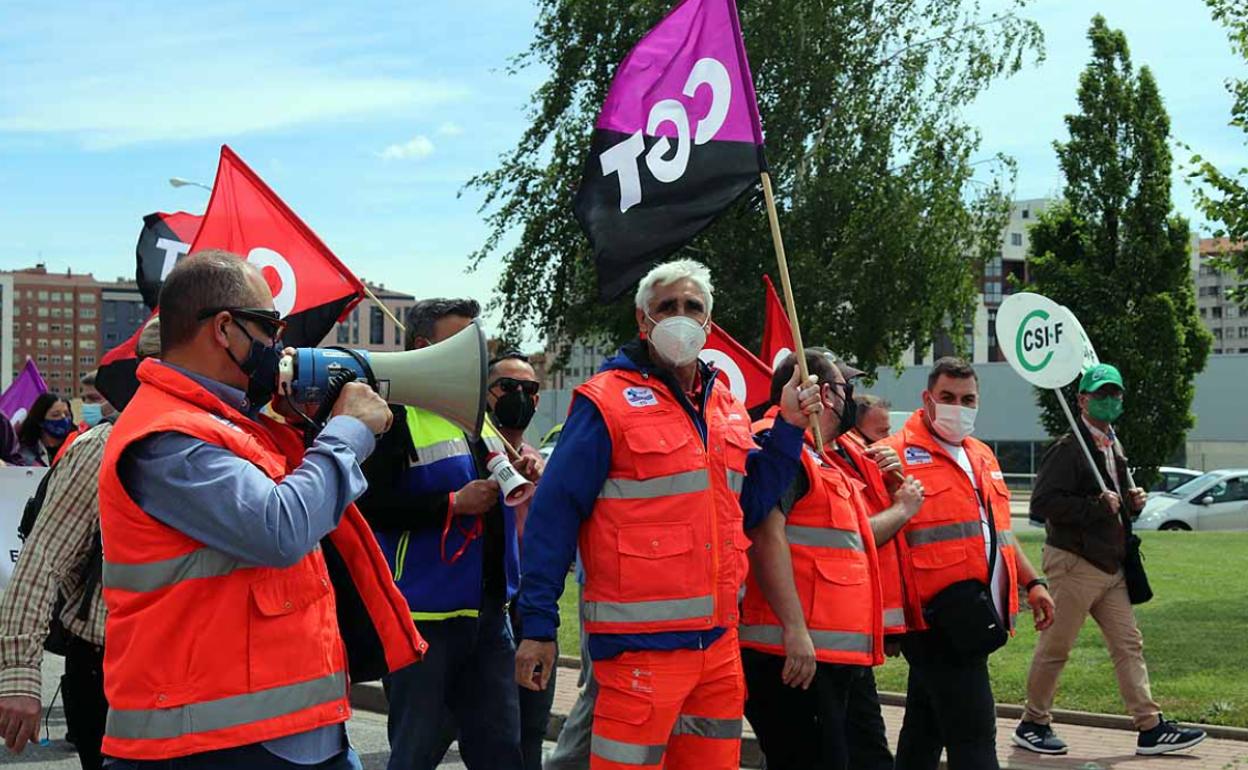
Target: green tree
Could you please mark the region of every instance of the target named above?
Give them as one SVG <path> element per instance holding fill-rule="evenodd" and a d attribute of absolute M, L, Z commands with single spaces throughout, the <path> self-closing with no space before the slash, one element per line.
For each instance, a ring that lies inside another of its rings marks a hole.
<path fill-rule="evenodd" d="M 1197 155 L 1191 159 L 1197 168 L 1193 174 L 1208 186 L 1196 191 L 1197 204 L 1208 218 L 1223 225 L 1214 235 L 1228 237 L 1232 243 L 1242 244 L 1248 241 L 1248 168 L 1241 168 L 1235 173 L 1221 170 L 1212 163 Z M 1206 0 L 1215 18 L 1226 26 L 1233 51 L 1248 63 L 1248 6 L 1240 0 Z M 1233 99 L 1230 124 L 1244 131 L 1248 141 L 1248 77 L 1227 80 L 1226 86 Z M 1248 252 L 1241 249 L 1227 254 L 1221 261 L 1221 267 L 1237 272 L 1241 279 L 1248 279 Z M 1248 307 L 1248 283 L 1236 289 L 1236 299 L 1243 306 Z"/>
<path fill-rule="evenodd" d="M 1147 469 L 1144 479 L 1181 449 L 1192 422 L 1193 379 L 1204 367 L 1212 339 L 1197 317 L 1189 257 L 1189 222 L 1174 213 L 1170 195 L 1172 160 L 1169 148 L 1169 120 L 1150 69 L 1133 70 L 1126 37 L 1095 16 L 1088 34 L 1093 56 L 1080 78 L 1078 93 L 1079 113 L 1065 117 L 1070 141 L 1055 144 L 1066 183 L 1063 202 L 1044 213 L 1031 233 L 1033 289 L 1070 308 L 1081 321 L 1103 361 L 1119 366 L 1127 386 L 1126 410 L 1117 427 L 1134 465 Z M 1041 391 L 1043 422 L 1052 435 L 1068 431 L 1068 425 L 1051 391 Z"/>
<path fill-rule="evenodd" d="M 1015 12 L 986 16 L 975 0 L 740 0 L 739 6 L 755 81 L 799 313 L 806 343 L 827 345 L 869 368 L 897 362 L 909 343 L 928 344 L 949 318 L 962 318 L 974 302 L 980 260 L 994 251 L 1006 216 L 1013 166 L 1006 158 L 976 159 L 980 135 L 961 121 L 960 110 L 990 84 L 1042 55 L 1042 33 Z M 531 100 L 531 125 L 497 168 L 472 179 L 468 188 L 481 190 L 491 234 L 473 257 L 475 264 L 500 253 L 505 267 L 494 298 L 509 336 L 535 330 L 565 340 L 601 333 L 618 340 L 635 334 L 630 297 L 607 307 L 596 305 L 588 246 L 570 211 L 593 123 L 616 65 L 635 42 L 668 11 L 672 0 L 541 0 L 535 40 L 513 67 L 541 66 L 550 72 Z M 762 271 L 777 272 L 760 190 L 746 196 L 689 246 L 686 253 L 709 264 L 717 283 L 716 320 L 748 346 L 756 346 L 762 331 Z"/>

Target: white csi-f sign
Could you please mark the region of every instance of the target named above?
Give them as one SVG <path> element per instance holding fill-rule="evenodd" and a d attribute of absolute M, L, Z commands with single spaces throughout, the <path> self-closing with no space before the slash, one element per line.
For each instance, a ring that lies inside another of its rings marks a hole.
<path fill-rule="evenodd" d="M 997 312 L 996 327 L 999 347 L 1014 370 L 1027 381 L 1038 387 L 1052 389 L 1064 387 L 1082 374 L 1085 357 L 1085 336 L 1080 325 L 1067 308 L 1041 295 L 1025 292 L 1011 295 L 1002 304 Z"/>

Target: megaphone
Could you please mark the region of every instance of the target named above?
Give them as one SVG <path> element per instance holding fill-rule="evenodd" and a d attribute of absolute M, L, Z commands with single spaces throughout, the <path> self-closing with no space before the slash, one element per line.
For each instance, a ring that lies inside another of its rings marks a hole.
<path fill-rule="evenodd" d="M 388 403 L 415 406 L 440 415 L 474 437 L 480 436 L 486 408 L 486 381 L 488 358 L 485 335 L 475 321 L 462 331 L 440 343 L 419 350 L 385 353 L 339 348 L 298 348 L 293 356 L 284 356 L 279 366 L 278 394 L 289 396 L 298 406 L 322 403 L 330 394 L 334 378 L 349 371 L 360 381 L 367 382 Z"/>

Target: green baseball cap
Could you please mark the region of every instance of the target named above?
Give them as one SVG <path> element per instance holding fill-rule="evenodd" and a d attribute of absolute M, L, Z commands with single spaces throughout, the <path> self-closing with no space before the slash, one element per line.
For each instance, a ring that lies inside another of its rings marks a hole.
<path fill-rule="evenodd" d="M 1103 386 L 1112 384 L 1125 389 L 1121 375 L 1118 369 L 1112 365 L 1102 363 L 1092 367 L 1083 374 L 1079 386 L 1079 392 L 1094 392 Z"/>

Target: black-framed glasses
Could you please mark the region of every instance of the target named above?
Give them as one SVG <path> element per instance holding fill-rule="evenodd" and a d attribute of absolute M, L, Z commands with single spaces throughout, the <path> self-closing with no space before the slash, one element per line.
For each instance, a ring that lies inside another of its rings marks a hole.
<path fill-rule="evenodd" d="M 496 387 L 500 389 L 504 395 L 513 393 L 521 389 L 526 395 L 533 396 L 539 392 L 540 388 L 540 383 L 535 381 L 527 380 L 522 380 L 510 377 L 501 377 L 490 383 L 489 388 L 492 389 Z"/>
<path fill-rule="evenodd" d="M 258 308 L 230 307 L 220 307 L 206 308 L 199 313 L 198 317 L 200 321 L 206 320 L 221 312 L 228 312 L 237 319 L 241 318 L 258 324 L 270 338 L 275 339 L 281 337 L 287 327 L 287 322 L 282 319 L 277 310 Z"/>

